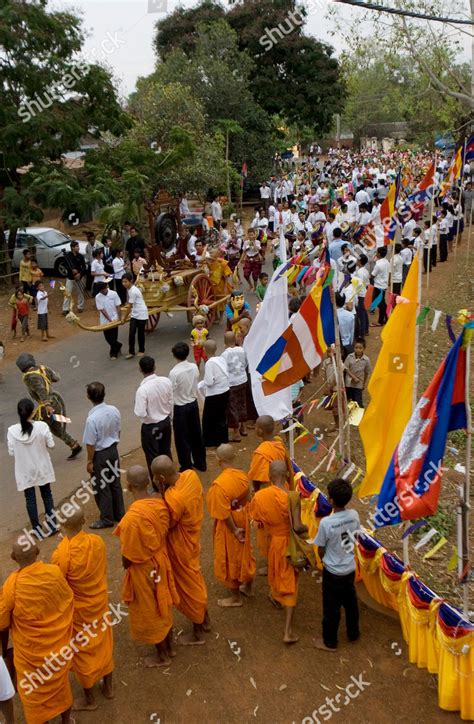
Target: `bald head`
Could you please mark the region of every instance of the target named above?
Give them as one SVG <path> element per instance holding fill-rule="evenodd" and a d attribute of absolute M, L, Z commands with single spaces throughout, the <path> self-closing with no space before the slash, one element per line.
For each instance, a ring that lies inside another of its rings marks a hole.
<path fill-rule="evenodd" d="M 273 435 L 274 431 L 275 424 L 273 418 L 268 415 L 264 415 L 257 418 L 256 423 L 257 433 L 268 435 Z"/>
<path fill-rule="evenodd" d="M 67 517 L 61 525 L 64 530 L 68 536 L 76 534 L 81 531 L 83 526 L 85 522 L 85 518 L 84 513 L 82 508 L 75 508 L 73 514 Z"/>
<path fill-rule="evenodd" d="M 235 345 L 235 336 L 234 332 L 230 331 L 226 331 L 224 334 L 224 341 L 225 347 L 234 347 Z"/>
<path fill-rule="evenodd" d="M 287 482 L 288 474 L 287 466 L 285 461 L 278 460 L 270 462 L 269 471 L 270 482 L 276 485 L 283 486 Z"/>
<path fill-rule="evenodd" d="M 216 449 L 216 454 L 218 461 L 221 465 L 230 465 L 234 461 L 236 456 L 235 447 L 229 444 L 222 444 Z"/>
<path fill-rule="evenodd" d="M 210 341 L 208 338 L 204 344 L 204 348 L 206 353 L 208 357 L 211 357 L 216 355 L 217 347 L 217 345 L 215 341 L 211 339 Z"/>
<path fill-rule="evenodd" d="M 149 482 L 148 470 L 142 466 L 136 465 L 129 468 L 127 472 L 127 480 L 128 486 L 130 491 L 140 491 L 142 492 L 147 490 Z"/>
<path fill-rule="evenodd" d="M 158 483 L 168 487 L 176 482 L 178 476 L 176 464 L 172 461 L 170 457 L 165 455 L 161 455 L 152 460 L 151 469 L 154 483 Z"/>
<path fill-rule="evenodd" d="M 37 545 L 31 545 L 26 539 L 24 535 L 20 535 L 13 541 L 11 557 L 20 567 L 24 567 L 35 562 L 39 554 L 39 550 Z"/>

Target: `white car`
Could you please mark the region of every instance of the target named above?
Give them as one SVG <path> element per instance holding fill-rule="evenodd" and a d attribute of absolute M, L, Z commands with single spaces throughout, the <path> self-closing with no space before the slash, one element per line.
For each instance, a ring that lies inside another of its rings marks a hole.
<path fill-rule="evenodd" d="M 29 227 L 24 229 L 18 229 L 16 239 L 13 257 L 13 267 L 18 269 L 22 258 L 24 249 L 31 249 L 39 267 L 43 270 L 53 271 L 56 276 L 67 277 L 67 269 L 64 260 L 64 252 L 70 251 L 70 246 L 71 238 L 56 229 L 48 227 Z M 84 254 L 88 242 L 79 240 L 80 253 Z M 8 241 L 8 230 L 5 234 Z"/>

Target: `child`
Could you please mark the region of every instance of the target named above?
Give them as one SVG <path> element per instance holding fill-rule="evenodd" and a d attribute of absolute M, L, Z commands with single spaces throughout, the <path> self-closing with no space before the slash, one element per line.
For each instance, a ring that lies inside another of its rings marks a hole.
<path fill-rule="evenodd" d="M 243 264 L 244 276 L 247 282 L 249 291 L 254 291 L 255 286 L 261 272 L 262 266 L 261 246 L 256 237 L 256 233 L 255 229 L 251 228 L 248 231 L 248 238 L 243 245 L 243 253 L 242 260 Z"/>
<path fill-rule="evenodd" d="M 45 291 L 45 287 L 43 282 L 40 280 L 36 282 L 37 294 L 36 300 L 37 302 L 37 312 L 38 314 L 37 327 L 41 332 L 41 337 L 42 341 L 46 341 L 51 338 L 48 331 L 48 292 Z"/>
<path fill-rule="evenodd" d="M 366 345 L 364 337 L 357 337 L 354 343 L 354 351 L 347 356 L 344 363 L 346 392 L 348 401 L 355 401 L 362 408 L 364 407 L 363 402 L 363 391 L 366 386 L 371 373 L 371 364 L 369 359 L 365 352 Z"/>
<path fill-rule="evenodd" d="M 206 319 L 201 315 L 195 315 L 192 320 L 193 326 L 191 333 L 191 345 L 193 349 L 194 358 L 199 370 L 201 361 L 206 362 L 208 358 L 204 349 L 204 344 L 206 341 L 209 333 L 206 327 Z"/>
<path fill-rule="evenodd" d="M 19 288 L 15 294 L 16 302 L 15 300 L 17 317 L 21 327 L 21 336 L 20 341 L 24 342 L 24 336 L 30 336 L 29 329 L 29 303 L 34 299 L 29 295 L 27 295 Z"/>
<path fill-rule="evenodd" d="M 132 269 L 135 279 L 139 277 L 139 276 L 143 271 L 147 263 L 145 259 L 140 256 L 140 249 L 135 249 L 133 256 L 132 264 Z"/>
<path fill-rule="evenodd" d="M 323 576 L 322 587 L 323 607 L 322 638 L 314 641 L 314 647 L 327 651 L 335 651 L 338 643 L 338 632 L 341 606 L 345 609 L 347 635 L 350 641 L 355 641 L 360 637 L 358 604 L 354 585 L 355 575 L 355 566 L 353 536 L 361 528 L 358 513 L 354 510 L 345 510 L 352 497 L 352 488 L 349 482 L 336 477 L 328 486 L 328 497 L 333 509 L 332 515 L 322 518 L 314 543 L 318 548 L 318 552 L 323 564 Z"/>
<path fill-rule="evenodd" d="M 31 276 L 31 249 L 23 249 L 23 258 L 20 262 L 19 271 L 19 280 L 22 285 L 25 294 L 30 293 L 32 281 Z"/>
<path fill-rule="evenodd" d="M 36 301 L 36 295 L 37 289 L 36 282 L 42 279 L 44 275 L 42 271 L 39 267 L 36 259 L 31 259 L 31 294 Z"/>
<path fill-rule="evenodd" d="M 267 273 L 261 273 L 259 276 L 259 282 L 256 288 L 256 295 L 259 301 L 262 302 L 264 298 L 267 289 L 268 283 L 269 278 Z"/>
<path fill-rule="evenodd" d="M 440 217 L 438 221 L 439 238 L 439 242 L 440 262 L 445 262 L 448 258 L 448 237 L 449 229 L 447 217 L 447 213 L 446 209 L 442 209 L 440 213 Z"/>

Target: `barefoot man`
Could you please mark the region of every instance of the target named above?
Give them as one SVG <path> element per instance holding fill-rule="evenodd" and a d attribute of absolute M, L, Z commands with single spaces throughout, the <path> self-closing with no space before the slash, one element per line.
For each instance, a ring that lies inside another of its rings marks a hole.
<path fill-rule="evenodd" d="M 103 678 L 102 692 L 105 698 L 112 699 L 113 643 L 112 628 L 108 620 L 109 613 L 108 590 L 106 571 L 106 545 L 100 536 L 83 532 L 84 514 L 82 510 L 77 509 L 61 526 L 64 537 L 52 555 L 52 563 L 58 566 L 74 594 L 73 635 L 77 642 L 79 632 L 86 630 L 89 625 L 94 631 L 94 635 L 89 636 L 85 645 L 79 646 L 72 662 L 72 669 L 84 691 L 84 699 L 74 702 L 73 710 L 94 711 L 97 707 L 93 686 Z"/>
<path fill-rule="evenodd" d="M 171 662 L 169 657 L 174 655 L 172 644 L 172 606 L 179 601 L 175 586 L 166 544 L 166 537 L 169 526 L 169 513 L 164 501 L 156 497 L 150 497 L 148 490 L 149 479 L 147 470 L 141 466 L 132 466 L 127 473 L 128 488 L 134 500 L 114 532 L 120 539 L 123 566 L 125 570 L 122 595 L 129 608 L 129 619 L 132 639 L 144 643 L 153 644 L 156 648 L 155 655 L 145 658 L 146 667 L 168 666 Z"/>
<path fill-rule="evenodd" d="M 262 441 L 255 450 L 252 456 L 250 468 L 248 476 L 253 485 L 254 492 L 258 491 L 263 486 L 269 484 L 270 480 L 269 469 L 272 462 L 277 460 L 284 461 L 287 467 L 288 474 L 290 481 L 290 488 L 293 488 L 293 473 L 291 463 L 285 446 L 281 438 L 274 435 L 275 427 L 275 423 L 272 417 L 268 415 L 264 415 L 257 418 L 256 423 L 256 434 Z M 268 552 L 268 537 L 263 527 L 259 526 L 257 533 L 257 543 L 261 556 L 266 559 Z M 259 569 L 259 575 L 267 575 L 267 565 Z"/>
<path fill-rule="evenodd" d="M 241 593 L 247 596 L 252 595 L 252 583 L 256 570 L 256 563 L 252 554 L 248 510 L 248 500 L 250 492 L 250 482 L 247 474 L 235 466 L 236 449 L 229 444 L 223 444 L 217 448 L 216 455 L 222 472 L 214 481 L 208 491 L 206 500 L 209 513 L 214 520 L 213 539 L 214 561 L 214 572 L 217 579 L 230 590 L 230 597 L 217 600 L 220 607 L 239 607 L 243 605 Z"/>
<path fill-rule="evenodd" d="M 20 567 L 6 579 L 0 599 L 0 630 L 11 628 L 14 651 L 14 663 L 18 684 L 18 690 L 28 724 L 42 724 L 60 715 L 62 724 L 68 724 L 72 721 L 71 716 L 72 695 L 69 679 L 72 658 L 77 647 L 73 639 L 73 593 L 57 567 L 37 560 L 39 551 L 36 545 L 30 546 L 23 535 L 13 543 L 12 558 Z"/>
<path fill-rule="evenodd" d="M 251 519 L 263 524 L 269 535 L 268 568 L 268 578 L 270 586 L 270 599 L 278 608 L 285 607 L 286 611 L 285 631 L 283 641 L 288 644 L 298 642 L 298 637 L 293 633 L 292 625 L 297 599 L 297 571 L 289 562 L 286 555 L 290 532 L 290 518 L 288 498 L 288 473 L 286 463 L 280 460 L 270 463 L 270 486 L 258 491 L 251 502 L 249 508 L 249 515 Z M 300 521 L 294 521 L 296 531 L 301 534 L 307 530 Z"/>
<path fill-rule="evenodd" d="M 179 596 L 178 610 L 193 623 L 192 633 L 179 636 L 179 644 L 188 645 L 204 644 L 203 632 L 211 630 L 207 610 L 207 588 L 202 574 L 200 562 L 200 539 L 202 523 L 204 515 L 203 506 L 203 490 L 199 477 L 192 469 L 179 473 L 175 464 L 167 455 L 155 457 L 151 466 L 154 485 L 160 490 L 169 511 L 170 522 L 167 540 L 168 551 L 177 591 Z"/>

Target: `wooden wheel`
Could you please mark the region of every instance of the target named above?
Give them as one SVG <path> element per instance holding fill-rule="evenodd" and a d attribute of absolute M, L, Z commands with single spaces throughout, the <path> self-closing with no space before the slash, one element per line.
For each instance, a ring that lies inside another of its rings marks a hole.
<path fill-rule="evenodd" d="M 160 313 L 155 313 L 157 314 L 153 314 L 149 315 L 145 329 L 145 332 L 148 334 L 154 331 L 158 324 L 160 317 Z"/>
<path fill-rule="evenodd" d="M 207 306 L 214 302 L 215 298 L 211 283 L 206 275 L 201 273 L 196 275 L 192 280 L 189 287 L 187 299 L 187 307 L 196 306 L 196 312 L 187 312 L 188 321 L 192 323 L 193 316 L 198 313 L 198 307 L 205 305 Z M 216 314 L 215 308 L 212 308 L 204 315 L 207 319 L 207 328 L 211 327 L 214 321 Z"/>

